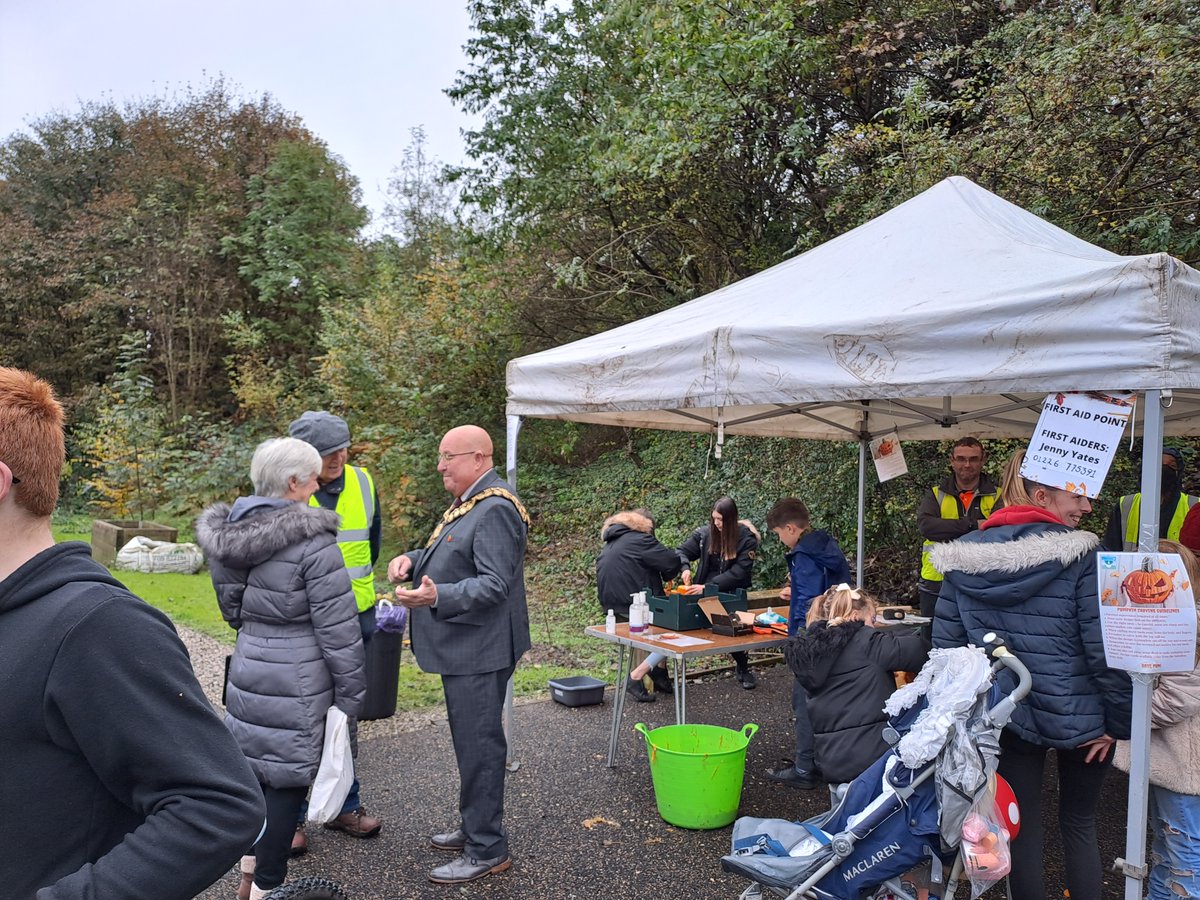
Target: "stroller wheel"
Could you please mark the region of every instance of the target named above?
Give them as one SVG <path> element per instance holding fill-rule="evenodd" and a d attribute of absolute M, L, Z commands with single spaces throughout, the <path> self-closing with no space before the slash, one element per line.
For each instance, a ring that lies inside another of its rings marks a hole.
<path fill-rule="evenodd" d="M 305 877 L 280 886 L 265 896 L 264 900 L 347 900 L 347 896 L 339 884 L 329 879 L 320 877 Z"/>

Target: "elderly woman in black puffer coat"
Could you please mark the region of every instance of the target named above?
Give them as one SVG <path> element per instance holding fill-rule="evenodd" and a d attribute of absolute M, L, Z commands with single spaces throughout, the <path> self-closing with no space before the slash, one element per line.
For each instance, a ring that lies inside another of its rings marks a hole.
<path fill-rule="evenodd" d="M 250 468 L 255 495 L 208 508 L 197 520 L 196 539 L 207 554 L 222 616 L 239 632 L 229 671 L 226 722 L 260 782 L 267 804 L 267 826 L 250 856 L 243 859 L 239 900 L 256 900 L 285 881 L 289 850 L 300 808 L 317 772 L 322 750 L 326 712 L 334 704 L 349 716 L 357 715 L 365 692 L 364 654 L 354 595 L 337 540 L 339 517 L 332 511 L 307 505 L 316 488 L 322 459 L 312 445 L 291 437 L 268 440 L 256 449 Z"/>

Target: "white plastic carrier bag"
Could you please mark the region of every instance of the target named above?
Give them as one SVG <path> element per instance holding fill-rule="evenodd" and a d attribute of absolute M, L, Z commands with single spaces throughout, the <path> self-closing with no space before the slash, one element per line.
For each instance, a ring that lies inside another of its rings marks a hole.
<path fill-rule="evenodd" d="M 307 817 L 307 821 L 317 824 L 322 824 L 335 818 L 340 814 L 354 777 L 348 719 L 345 713 L 332 704 L 327 712 L 324 742 L 320 764 L 310 795 Z"/>

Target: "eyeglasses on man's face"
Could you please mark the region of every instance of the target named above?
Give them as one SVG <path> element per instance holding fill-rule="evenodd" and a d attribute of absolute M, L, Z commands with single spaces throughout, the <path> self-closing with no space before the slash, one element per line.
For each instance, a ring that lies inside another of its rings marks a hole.
<path fill-rule="evenodd" d="M 457 457 L 467 455 L 472 455 L 480 451 L 473 451 L 464 451 L 456 453 L 443 452 L 439 452 L 438 456 L 439 462 L 448 462 Z"/>

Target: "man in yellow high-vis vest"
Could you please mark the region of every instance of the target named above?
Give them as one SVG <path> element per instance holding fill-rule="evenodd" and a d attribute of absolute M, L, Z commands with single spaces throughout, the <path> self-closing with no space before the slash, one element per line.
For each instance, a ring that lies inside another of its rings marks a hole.
<path fill-rule="evenodd" d="M 1162 466 L 1160 500 L 1159 539 L 1179 540 L 1183 524 L 1188 512 L 1200 499 L 1181 492 L 1181 479 L 1183 467 L 1183 453 L 1176 448 L 1164 446 L 1162 456 Z M 1142 493 L 1121 496 L 1111 514 L 1102 545 L 1103 549 L 1114 552 L 1135 552 L 1138 548 L 1138 536 Z"/>
<path fill-rule="evenodd" d="M 952 541 L 978 528 L 980 522 L 989 516 L 998 501 L 998 487 L 983 470 L 987 454 L 978 439 L 965 436 L 952 446 L 950 461 L 951 473 L 939 484 L 924 494 L 917 514 L 918 528 L 923 538 L 920 574 L 918 588 L 921 616 L 933 617 L 943 576 L 929 561 L 929 552 L 936 543 Z"/>
<path fill-rule="evenodd" d="M 322 468 L 318 476 L 318 490 L 309 501 L 311 505 L 335 510 L 341 518 L 338 535 L 338 544 L 345 560 L 357 604 L 364 645 L 368 644 L 375 629 L 375 596 L 373 567 L 381 550 L 381 518 L 377 491 L 370 475 L 365 468 L 348 465 L 348 449 L 351 443 L 349 427 L 344 419 L 326 411 L 306 411 L 289 425 L 289 434 L 314 446 L 322 457 Z M 356 774 L 340 815 L 325 824 L 325 828 L 344 832 L 356 837 L 372 837 L 381 831 L 382 819 L 367 814 L 361 803 L 359 779 Z M 307 841 L 299 823 L 292 847 L 292 855 L 302 855 L 307 849 Z M 352 731 L 356 733 L 356 721 L 352 720 Z"/>

